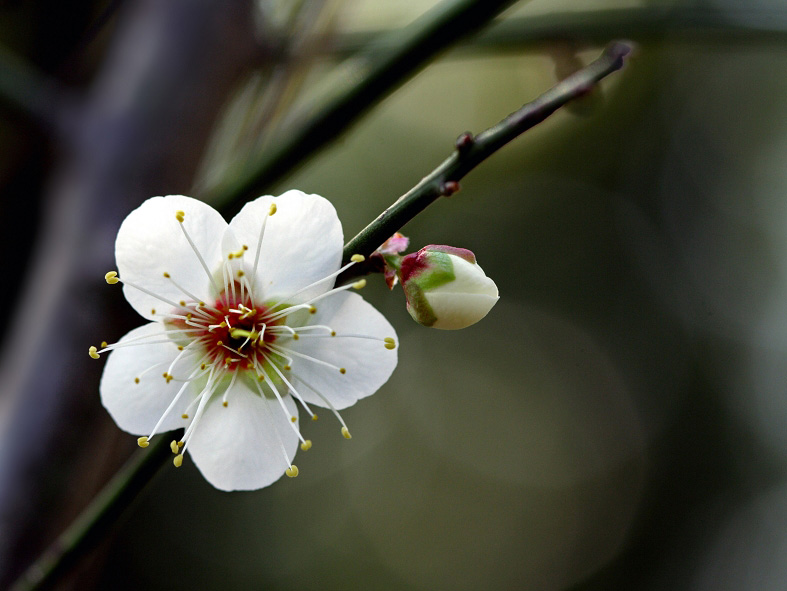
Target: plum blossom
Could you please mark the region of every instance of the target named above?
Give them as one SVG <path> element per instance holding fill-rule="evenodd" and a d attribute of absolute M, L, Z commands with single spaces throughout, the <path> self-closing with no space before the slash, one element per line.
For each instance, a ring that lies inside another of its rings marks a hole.
<path fill-rule="evenodd" d="M 349 440 L 351 434 L 338 411 L 377 391 L 388 380 L 397 363 L 397 334 L 385 318 L 352 290 L 363 288 L 364 280 L 334 288 L 335 277 L 364 258 L 357 254 L 341 268 L 343 233 L 333 205 L 320 196 L 290 190 L 279 197 L 263 196 L 247 204 L 229 224 L 210 206 L 186 196 L 153 197 L 127 216 L 116 237 L 116 270 L 106 274 L 107 283 L 122 283 L 124 295 L 133 308 L 150 322 L 129 332 L 115 344 L 89 348 L 91 358 L 110 351 L 100 384 L 101 401 L 121 429 L 139 436 L 138 445 L 146 448 L 153 437 L 172 429 L 185 428 L 182 438 L 171 442 L 175 466 L 181 466 L 186 450 L 209 483 L 222 490 L 251 490 L 267 486 L 285 475 L 296 477 L 299 469 L 292 462 L 298 446 L 305 451 L 313 444 L 301 434 L 298 404 L 311 419 L 317 418 L 311 407 L 327 407 L 338 419 L 342 435 Z"/>
<path fill-rule="evenodd" d="M 441 329 L 461 329 L 476 323 L 486 316 L 499 299 L 497 287 L 493 280 L 488 277 L 477 263 L 473 252 L 466 249 L 443 245 L 429 245 L 414 253 L 404 256 L 399 263 L 399 275 L 407 300 L 407 310 L 416 321 L 426 326 Z"/>

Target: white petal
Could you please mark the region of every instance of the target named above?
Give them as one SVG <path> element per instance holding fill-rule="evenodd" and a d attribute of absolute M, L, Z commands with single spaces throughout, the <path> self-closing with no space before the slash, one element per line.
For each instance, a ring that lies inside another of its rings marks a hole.
<path fill-rule="evenodd" d="M 277 400 L 268 400 L 249 390 L 239 379 L 227 395 L 228 407 L 223 407 L 219 393 L 206 406 L 202 419 L 195 429 L 188 445 L 188 451 L 203 475 L 213 486 L 221 490 L 255 490 L 269 485 L 279 479 L 288 467 L 282 448 L 282 442 L 290 461 L 294 458 L 299 440 L 290 423 L 290 417 L 285 415 Z M 297 417 L 299 412 L 288 395 L 284 401 L 291 415 Z"/>
<path fill-rule="evenodd" d="M 191 299 L 162 274 L 169 273 L 174 280 L 196 297 L 206 301 L 212 300 L 214 295 L 209 276 L 200 262 L 199 258 L 184 235 L 175 216 L 177 211 L 184 211 L 185 217 L 184 226 L 211 273 L 216 273 L 222 260 L 221 243 L 227 224 L 218 212 L 203 202 L 184 196 L 169 196 L 150 198 L 126 217 L 119 230 L 116 242 L 116 259 L 120 278 L 136 284 L 174 302 Z M 124 285 L 124 294 L 131 305 L 145 318 L 154 319 L 151 309 L 156 309 L 160 312 L 170 312 L 172 307 L 158 299 L 128 285 Z"/>
<path fill-rule="evenodd" d="M 499 299 L 497 295 L 489 295 L 478 293 L 440 293 L 430 292 L 426 297 L 437 319 L 432 328 L 448 330 L 462 329 L 478 322 L 486 316 Z"/>
<path fill-rule="evenodd" d="M 306 286 L 325 277 L 338 269 L 341 261 L 343 242 L 343 235 L 340 222 L 332 204 L 322 197 L 291 190 L 278 197 L 264 196 L 246 204 L 230 224 L 238 240 L 249 247 L 244 259 L 249 271 L 253 266 L 263 222 L 268 216 L 258 265 L 253 282 L 255 294 L 267 301 L 284 299 Z M 334 285 L 331 279 L 297 297 L 295 301 L 300 302 L 325 292 Z M 273 216 L 269 216 L 270 205 L 275 202 L 277 210 Z"/>
<path fill-rule="evenodd" d="M 306 384 L 316 389 L 338 409 L 346 408 L 358 400 L 374 393 L 387 381 L 397 364 L 397 349 L 387 350 L 383 342 L 359 338 L 340 336 L 344 334 L 359 334 L 373 336 L 383 339 L 389 337 L 396 339 L 396 333 L 384 316 L 357 294 L 344 291 L 331 296 L 317 303 L 317 313 L 311 316 L 310 324 L 329 326 L 337 333 L 337 337 L 317 338 L 306 337 L 288 342 L 287 347 L 299 352 L 346 369 L 346 373 L 300 358 L 294 358 L 292 365 L 293 384 L 308 403 L 320 406 L 328 406 Z M 322 334 L 316 330 L 311 334 Z"/>
<path fill-rule="evenodd" d="M 117 349 L 109 354 L 100 383 L 100 391 L 102 403 L 120 428 L 135 435 L 148 435 L 184 383 L 172 380 L 168 383 L 161 375 L 168 370 L 170 364 L 180 352 L 174 343 L 164 343 L 135 345 Z M 161 432 L 187 426 L 181 416 L 193 398 L 192 392 L 186 391 L 160 427 Z M 156 341 L 163 340 L 167 336 L 155 337 L 164 331 L 161 323 L 149 323 L 126 334 L 119 342 L 123 343 L 138 337 L 147 336 Z M 185 358 L 176 365 L 173 374 L 177 377 L 186 377 L 192 367 Z M 138 384 L 134 379 L 156 364 L 160 365 L 141 376 Z"/>

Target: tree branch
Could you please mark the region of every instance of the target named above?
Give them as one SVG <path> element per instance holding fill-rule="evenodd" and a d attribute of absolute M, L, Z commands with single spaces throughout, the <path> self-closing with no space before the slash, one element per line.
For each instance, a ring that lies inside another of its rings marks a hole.
<path fill-rule="evenodd" d="M 138 451 L 132 457 L 99 493 L 90 504 L 68 528 L 14 583 L 10 591 L 30 591 L 44 589 L 55 581 L 73 565 L 80 555 L 93 546 L 101 539 L 101 534 L 107 531 L 124 510 L 128 507 L 166 461 L 172 458 L 169 439 L 162 437 L 145 452 Z"/>
<path fill-rule="evenodd" d="M 539 15 L 497 19 L 471 40 L 451 52 L 451 56 L 459 56 L 491 54 L 499 55 L 501 51 L 520 52 L 525 48 L 538 44 L 563 40 L 575 40 L 592 44 L 604 43 L 611 38 L 625 38 L 640 42 L 661 40 L 667 35 L 695 39 L 700 36 L 723 36 L 724 41 L 736 40 L 743 41 L 749 40 L 761 43 L 771 39 L 782 43 L 787 35 L 787 9 L 713 9 L 678 5 L 661 7 L 648 6 L 597 10 L 561 12 Z M 341 34 L 325 41 L 328 49 L 335 58 L 343 58 L 354 54 L 373 41 L 390 34 L 390 29 Z"/>
<path fill-rule="evenodd" d="M 358 72 L 366 72 L 361 80 L 346 90 L 331 98 L 306 120 L 287 133 L 269 149 L 252 160 L 227 171 L 225 181 L 199 195 L 201 199 L 221 204 L 223 212 L 229 216 L 237 212 L 245 201 L 256 196 L 260 190 L 286 175 L 342 132 L 347 129 L 374 105 L 425 66 L 430 59 L 462 37 L 476 31 L 514 2 L 514 0 L 445 0 L 410 25 L 372 43 L 354 58 Z"/>
<path fill-rule="evenodd" d="M 402 196 L 349 242 L 344 249 L 343 265 L 347 263 L 353 254 L 369 255 L 387 239 L 437 199 L 454 193 L 459 188 L 458 181 L 495 152 L 522 133 L 535 126 L 568 102 L 589 92 L 601 79 L 623 67 L 625 57 L 632 51 L 629 45 L 615 41 L 607 47 L 598 59 L 561 82 L 533 101 L 527 104 L 475 138 L 468 133 L 460 136 L 454 153 L 406 194 Z M 337 279 L 337 283 L 348 280 L 364 270 L 359 266 L 354 266 Z"/>

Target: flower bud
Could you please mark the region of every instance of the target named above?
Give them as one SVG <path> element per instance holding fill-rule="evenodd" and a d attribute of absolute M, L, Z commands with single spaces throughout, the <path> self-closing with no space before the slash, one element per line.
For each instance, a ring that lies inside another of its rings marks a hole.
<path fill-rule="evenodd" d="M 429 245 L 417 252 L 403 257 L 400 269 L 400 278 L 406 295 L 408 312 L 419 324 L 440 329 L 459 329 L 472 325 L 487 315 L 499 298 L 496 285 L 476 263 L 475 255 L 470 250 L 442 245 Z"/>

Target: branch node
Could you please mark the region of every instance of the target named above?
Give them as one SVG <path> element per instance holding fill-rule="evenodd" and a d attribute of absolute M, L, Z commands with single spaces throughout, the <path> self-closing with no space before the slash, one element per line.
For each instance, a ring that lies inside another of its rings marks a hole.
<path fill-rule="evenodd" d="M 452 195 L 460 190 L 460 186 L 459 182 L 455 181 L 447 181 L 442 183 L 440 189 L 442 195 L 448 197 Z"/>
<path fill-rule="evenodd" d="M 460 155 L 466 153 L 474 145 L 475 141 L 472 133 L 468 131 L 463 133 L 457 138 L 456 143 L 456 148 Z"/>

